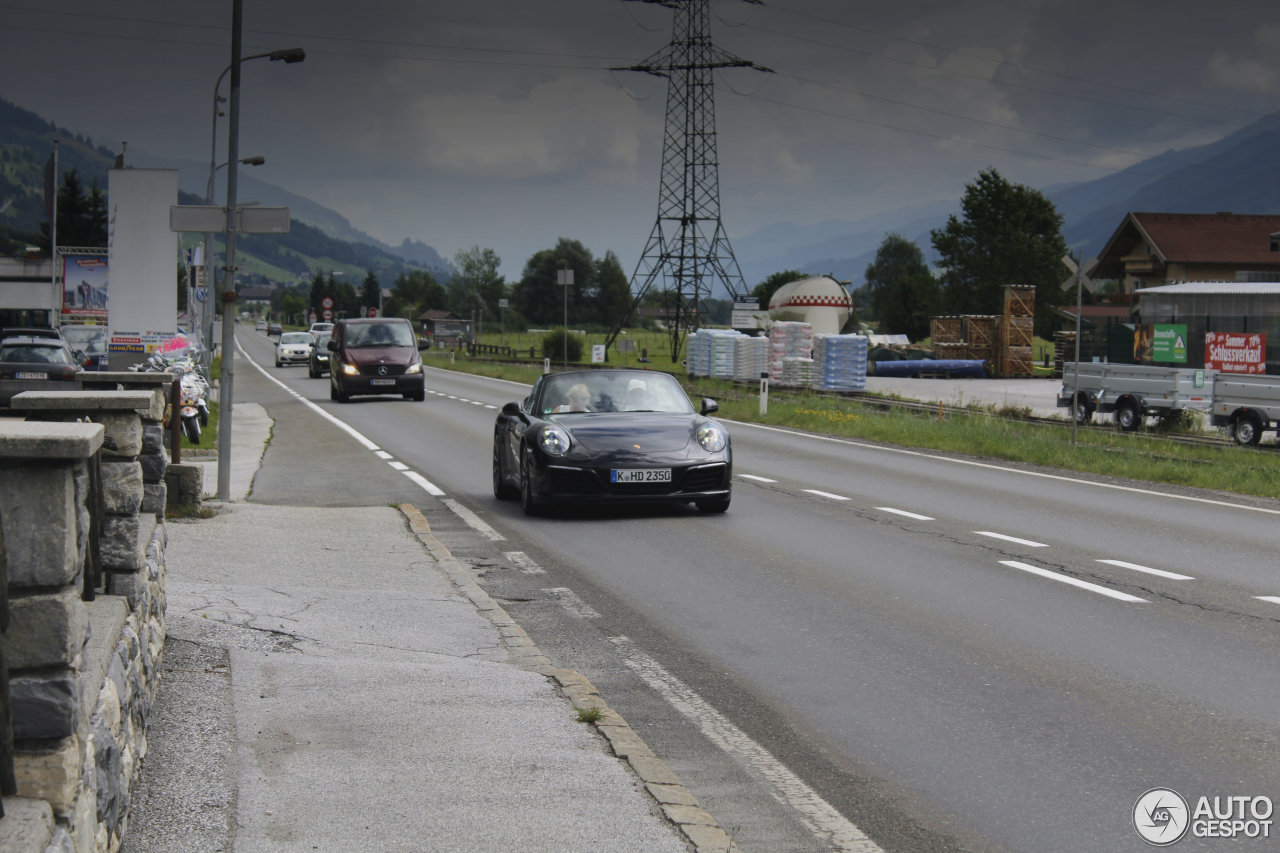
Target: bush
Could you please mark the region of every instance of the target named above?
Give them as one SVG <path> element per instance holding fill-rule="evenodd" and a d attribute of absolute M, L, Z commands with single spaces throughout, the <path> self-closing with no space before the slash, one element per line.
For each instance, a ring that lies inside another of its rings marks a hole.
<path fill-rule="evenodd" d="M 578 336 L 570 335 L 564 327 L 554 329 L 542 337 L 542 348 L 543 356 L 555 361 L 581 362 L 583 350 L 583 340 Z"/>

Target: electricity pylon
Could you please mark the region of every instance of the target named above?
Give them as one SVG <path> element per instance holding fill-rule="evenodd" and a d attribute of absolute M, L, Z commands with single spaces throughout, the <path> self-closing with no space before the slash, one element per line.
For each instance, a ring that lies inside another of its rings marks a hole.
<path fill-rule="evenodd" d="M 750 68 L 771 71 L 716 47 L 711 43 L 709 0 L 629 0 L 659 4 L 673 10 L 673 34 L 670 44 L 634 66 L 613 69 L 645 72 L 668 79 L 661 181 L 657 219 L 631 280 L 632 305 L 605 342 L 610 347 L 626 322 L 661 275 L 663 292 L 672 299 L 672 360 L 677 362 L 688 329 L 697 328 L 700 307 L 718 279 L 735 300 L 746 295 L 746 288 L 721 218 L 718 180 L 713 71 L 720 68 Z M 763 0 L 742 0 L 760 6 Z"/>

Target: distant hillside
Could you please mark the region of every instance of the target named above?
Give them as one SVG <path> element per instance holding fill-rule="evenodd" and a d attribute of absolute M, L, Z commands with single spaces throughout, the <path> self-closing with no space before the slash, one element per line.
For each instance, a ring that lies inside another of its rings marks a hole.
<path fill-rule="evenodd" d="M 241 197 L 269 205 L 290 207 L 291 232 L 284 235 L 242 235 L 237 242 L 239 266 L 248 273 L 262 275 L 274 281 L 291 281 L 314 274 L 317 269 L 346 274 L 353 285 L 358 286 L 366 270 L 373 269 L 386 287 L 398 272 L 425 267 L 441 277 L 449 276 L 449 264 L 430 246 L 414 240 L 395 249 L 354 228 L 343 216 L 306 198 L 258 180 L 247 169 L 240 172 Z M 21 232 L 36 232 L 46 219 L 43 172 L 51 150 L 50 139 L 59 138 L 59 167 L 62 172 L 75 168 L 86 189 L 95 182 L 105 192 L 108 172 L 117 154 L 0 98 L 0 224 Z M 179 169 L 180 204 L 203 204 L 209 166 L 169 160 L 130 151 L 127 158 L 127 166 Z M 195 237 L 187 237 L 183 245 L 193 244 Z"/>
<path fill-rule="evenodd" d="M 1224 211 L 1260 214 L 1280 214 L 1280 159 L 1274 155 L 1280 148 L 1280 113 L 1263 118 L 1212 144 L 1166 152 L 1111 175 L 1093 181 L 1040 188 L 1064 216 L 1064 236 L 1069 245 L 1087 259 L 1098 254 L 1129 211 L 1198 213 Z M 895 232 L 917 243 L 930 263 L 936 259 L 930 243 L 930 230 L 943 226 L 949 215 L 959 213 L 959 198 L 949 205 L 902 210 L 852 222 L 827 221 L 807 228 L 784 222 L 734 241 L 737 256 L 749 287 L 782 268 L 852 280 L 858 288 L 884 236 Z"/>

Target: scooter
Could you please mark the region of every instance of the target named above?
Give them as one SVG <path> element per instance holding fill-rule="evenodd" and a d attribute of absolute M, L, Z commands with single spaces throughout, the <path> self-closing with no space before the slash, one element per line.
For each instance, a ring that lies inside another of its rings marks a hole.
<path fill-rule="evenodd" d="M 202 427 L 207 426 L 209 417 L 207 404 L 205 398 L 207 389 L 203 378 L 194 371 L 182 375 L 180 379 L 181 413 L 182 430 L 190 443 L 198 445 Z"/>

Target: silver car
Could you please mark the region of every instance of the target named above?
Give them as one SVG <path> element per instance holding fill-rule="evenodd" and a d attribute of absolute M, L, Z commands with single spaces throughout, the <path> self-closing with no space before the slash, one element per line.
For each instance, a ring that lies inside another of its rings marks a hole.
<path fill-rule="evenodd" d="M 308 363 L 314 347 L 314 340 L 309 332 L 283 332 L 278 340 L 275 351 L 275 366 L 280 367 L 287 364 Z"/>

